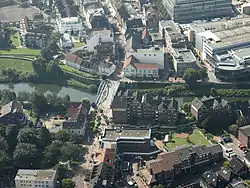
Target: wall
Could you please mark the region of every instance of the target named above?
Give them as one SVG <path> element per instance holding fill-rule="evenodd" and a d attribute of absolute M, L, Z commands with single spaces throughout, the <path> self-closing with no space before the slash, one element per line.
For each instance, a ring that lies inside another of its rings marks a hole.
<path fill-rule="evenodd" d="M 248 141 L 248 137 L 243 134 L 241 130 L 239 130 L 238 133 L 238 138 L 241 144 L 243 144 L 249 148 Z"/>
<path fill-rule="evenodd" d="M 142 63 L 157 63 L 159 65 L 159 69 L 164 69 L 164 53 L 161 51 L 157 52 L 153 51 L 154 52 L 147 52 L 146 50 L 143 52 L 127 52 L 126 54 L 126 58 L 127 58 L 132 55 Z"/>
<path fill-rule="evenodd" d="M 128 65 L 124 70 L 124 76 L 127 77 L 135 77 L 136 75 L 136 70 L 132 65 Z"/>

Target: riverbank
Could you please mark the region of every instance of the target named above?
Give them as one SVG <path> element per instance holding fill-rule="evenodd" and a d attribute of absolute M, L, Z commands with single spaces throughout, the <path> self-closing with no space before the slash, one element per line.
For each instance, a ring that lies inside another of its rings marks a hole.
<path fill-rule="evenodd" d="M 54 94 L 60 97 L 64 97 L 67 95 L 69 95 L 71 99 L 71 101 L 79 102 L 82 98 L 88 98 L 91 102 L 95 102 L 96 98 L 96 93 L 89 92 L 88 90 L 77 89 L 68 85 L 66 86 L 67 85 L 61 86 L 63 85 L 43 84 L 23 83 L 17 83 L 15 84 L 0 84 L 0 90 L 9 90 L 13 91 L 18 95 L 19 92 L 27 92 L 31 93 L 35 91 L 42 95 Z"/>

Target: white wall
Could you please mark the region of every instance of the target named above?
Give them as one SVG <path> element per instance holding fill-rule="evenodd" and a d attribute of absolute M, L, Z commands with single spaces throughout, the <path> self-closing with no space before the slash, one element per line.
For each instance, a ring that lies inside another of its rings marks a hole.
<path fill-rule="evenodd" d="M 87 39 L 87 47 L 89 52 L 94 52 L 95 50 L 94 48 L 98 45 L 100 44 L 100 40 L 102 42 L 114 42 L 114 39 L 113 34 L 111 30 L 105 30 L 105 32 L 103 32 L 101 31 L 92 36 L 90 39 Z"/>
<path fill-rule="evenodd" d="M 125 68 L 124 69 L 124 76 L 127 77 L 136 77 L 136 68 L 131 65 L 129 65 Z"/>
<path fill-rule="evenodd" d="M 103 67 L 104 66 L 99 66 L 99 73 L 103 75 L 109 76 L 115 71 L 116 67 L 117 66 L 113 65 L 109 68 Z"/>
<path fill-rule="evenodd" d="M 126 54 L 126 58 L 127 58 L 132 55 L 142 63 L 154 63 L 158 64 L 159 68 L 160 69 L 164 69 L 164 55 L 163 51 L 156 52 L 154 51 L 150 52 L 149 50 L 142 51 L 144 50 L 140 50 L 140 52 L 139 53 L 133 52 L 127 52 Z M 146 53 L 143 53 L 144 52 Z"/>
<path fill-rule="evenodd" d="M 33 180 L 26 179 L 22 180 L 22 182 L 21 184 L 21 180 L 15 180 L 15 182 L 16 188 L 36 188 L 39 186 L 40 187 L 42 187 L 42 184 L 44 188 L 54 188 L 55 187 L 55 183 L 54 181 L 47 181 L 46 179 L 42 180 L 36 180 L 36 182 Z M 28 182 L 26 181 L 30 181 L 30 183 Z M 47 187 L 45 186 L 47 185 L 49 186 Z M 36 187 L 35 185 L 36 185 L 38 186 Z M 25 180 L 25 184 L 24 182 Z M 48 182 L 48 184 L 46 183 Z M 22 187 L 21 185 L 22 183 Z M 30 185 L 32 186 L 29 186 Z"/>
<path fill-rule="evenodd" d="M 81 20 L 79 20 L 75 22 L 72 21 L 71 23 L 70 21 L 68 22 L 66 21 L 65 23 L 64 20 L 59 18 L 57 21 L 59 29 L 60 34 L 61 33 L 65 33 L 66 31 L 71 32 L 73 29 L 73 32 L 78 32 L 83 30 L 83 28 Z"/>

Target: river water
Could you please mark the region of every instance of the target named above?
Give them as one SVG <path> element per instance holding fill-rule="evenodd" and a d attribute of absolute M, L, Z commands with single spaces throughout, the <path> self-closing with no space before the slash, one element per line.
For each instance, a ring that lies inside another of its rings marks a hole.
<path fill-rule="evenodd" d="M 96 98 L 96 94 L 89 93 L 78 90 L 68 87 L 54 85 L 48 84 L 37 84 L 23 83 L 19 83 L 17 84 L 0 84 L 0 90 L 6 89 L 14 91 L 17 95 L 20 91 L 32 92 L 36 91 L 40 93 L 45 95 L 50 93 L 53 94 L 53 93 L 57 94 L 57 96 L 63 97 L 69 94 L 71 101 L 79 101 L 83 98 L 87 98 L 92 102 L 94 102 Z"/>

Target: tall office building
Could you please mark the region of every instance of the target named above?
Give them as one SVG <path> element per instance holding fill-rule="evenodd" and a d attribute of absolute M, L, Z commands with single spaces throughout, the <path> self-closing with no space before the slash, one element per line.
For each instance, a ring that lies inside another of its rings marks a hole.
<path fill-rule="evenodd" d="M 199 20 L 203 19 L 216 18 L 228 16 L 232 15 L 232 10 L 231 1 L 229 0 L 162 0 L 162 2 L 171 18 L 172 19 L 176 22 L 180 22 L 180 23 L 193 21 L 194 20 Z"/>

